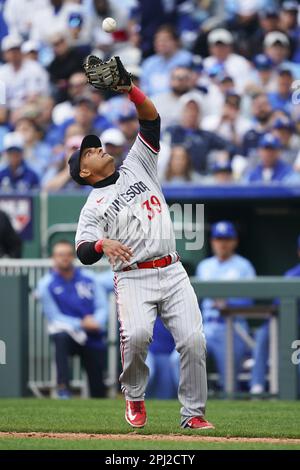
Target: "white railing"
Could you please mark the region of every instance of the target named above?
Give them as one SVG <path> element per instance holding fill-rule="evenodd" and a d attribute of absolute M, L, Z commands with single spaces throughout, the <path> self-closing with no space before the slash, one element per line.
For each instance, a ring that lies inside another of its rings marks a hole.
<path fill-rule="evenodd" d="M 28 341 L 29 346 L 28 355 L 28 386 L 35 396 L 42 397 L 44 390 L 49 390 L 53 394 L 55 390 L 56 378 L 55 373 L 54 356 L 53 347 L 49 340 L 46 325 L 46 320 L 42 312 L 41 303 L 37 300 L 35 292 L 39 281 L 49 270 L 52 264 L 50 259 L 0 259 L 0 276 L 21 275 L 27 275 L 29 284 L 28 307 L 29 316 Z M 110 308 L 108 330 L 108 356 L 106 376 L 106 383 L 108 387 L 108 393 L 111 398 L 117 394 L 118 374 L 118 329 L 116 309 L 114 295 L 110 296 Z M 80 388 L 84 396 L 86 392 L 86 378 L 81 368 L 79 358 L 75 357 L 72 362 L 71 377 L 71 387 Z M 106 270 L 109 265 L 101 262 L 101 265 L 96 267 L 89 267 L 88 269 L 99 272 Z M 77 266 L 82 266 L 79 262 L 75 262 Z"/>

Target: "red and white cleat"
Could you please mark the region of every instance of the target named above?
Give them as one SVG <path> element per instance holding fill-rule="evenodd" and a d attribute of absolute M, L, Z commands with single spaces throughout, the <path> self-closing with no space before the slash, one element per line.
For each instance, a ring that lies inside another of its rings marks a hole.
<path fill-rule="evenodd" d="M 186 423 L 185 428 L 195 429 L 198 430 L 202 430 L 215 429 L 213 425 L 207 421 L 204 417 L 200 416 L 197 416 L 192 418 Z"/>
<path fill-rule="evenodd" d="M 125 418 L 128 424 L 129 424 L 133 427 L 140 428 L 146 425 L 147 421 L 147 417 L 146 412 L 145 405 L 144 401 L 132 401 L 126 400 L 126 405 Z"/>

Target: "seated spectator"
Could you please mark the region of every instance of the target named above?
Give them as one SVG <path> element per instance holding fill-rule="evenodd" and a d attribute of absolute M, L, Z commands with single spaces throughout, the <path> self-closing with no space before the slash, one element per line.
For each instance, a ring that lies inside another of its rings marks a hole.
<path fill-rule="evenodd" d="M 288 114 L 292 114 L 296 106 L 292 99 L 292 84 L 294 80 L 292 73 L 288 70 L 280 70 L 278 74 L 277 81 L 277 86 L 275 91 L 268 93 L 268 98 L 271 106 L 273 110 L 279 110 L 283 111 Z"/>
<path fill-rule="evenodd" d="M 192 169 L 192 163 L 188 152 L 184 146 L 177 145 L 172 147 L 169 162 L 164 180 L 164 182 L 169 183 L 175 184 L 194 183 L 199 183 L 201 180 L 201 176 Z"/>
<path fill-rule="evenodd" d="M 125 145 L 128 151 L 132 146 L 135 140 L 139 130 L 139 124 L 137 116 L 136 111 L 130 107 L 126 110 L 121 113 L 118 118 L 118 126 L 122 133 L 125 137 L 126 141 Z"/>
<path fill-rule="evenodd" d="M 24 160 L 24 143 L 22 138 L 23 137 L 16 133 L 8 133 L 4 139 L 4 149 L 6 158 L 8 163 L 0 171 L 0 189 L 3 191 L 13 191 L 26 192 L 27 190 L 39 188 L 39 180 L 38 176 L 28 165 Z"/>
<path fill-rule="evenodd" d="M 24 159 L 37 174 L 41 178 L 45 172 L 48 166 L 52 156 L 51 147 L 46 143 L 42 141 L 42 131 L 38 124 L 32 119 L 26 117 L 22 117 L 16 124 L 15 130 L 22 136 L 24 143 Z"/>
<path fill-rule="evenodd" d="M 193 75 L 188 67 L 178 66 L 171 71 L 170 82 L 170 90 L 159 94 L 153 97 L 153 101 L 157 108 L 161 118 L 161 124 L 162 130 L 171 125 L 178 124 L 182 106 L 180 101 L 180 97 L 194 88 Z M 199 91 L 199 100 L 202 100 L 202 95 Z"/>
<path fill-rule="evenodd" d="M 38 42 L 32 40 L 28 40 L 23 43 L 21 47 L 21 51 L 25 60 L 27 59 L 38 63 L 39 61 L 39 56 L 40 46 Z"/>
<path fill-rule="evenodd" d="M 251 384 L 250 393 L 257 395 L 264 393 L 266 390 L 266 377 L 268 369 L 269 353 L 269 342 L 270 336 L 269 325 L 269 321 L 265 321 L 262 326 L 257 329 L 255 336 L 255 347 L 253 353 L 254 365 L 252 371 L 251 380 Z M 300 277 L 300 264 L 298 263 L 297 265 L 289 270 L 285 273 L 285 277 Z M 300 235 L 297 242 L 297 248 L 298 258 L 300 258 Z M 300 321 L 300 314 L 299 316 L 299 323 Z"/>
<path fill-rule="evenodd" d="M 158 316 L 154 324 L 153 339 L 149 347 L 146 363 L 149 369 L 149 379 L 146 394 L 147 398 L 166 399 L 171 399 L 176 398 L 179 381 L 179 355 L 175 349 L 175 345 L 174 340 L 171 334 L 165 327 L 160 317 Z"/>
<path fill-rule="evenodd" d="M 49 95 L 49 86 L 48 75 L 44 68 L 38 63 L 31 60 L 24 59 L 21 50 L 22 39 L 16 36 L 7 35 L 2 41 L 1 47 L 6 64 L 0 65 L 0 82 L 5 85 L 6 93 L 6 106 L 10 109 L 15 109 L 20 107 L 30 98 L 34 96 L 45 95 Z"/>
<path fill-rule="evenodd" d="M 59 126 L 57 130 L 57 136 L 58 142 L 63 142 L 65 135 L 66 130 L 70 125 L 74 124 L 78 124 L 83 130 L 84 135 L 93 134 L 98 135 L 106 129 L 111 127 L 105 116 L 98 114 L 97 110 L 97 106 L 91 98 L 87 96 L 82 96 L 75 99 L 73 104 L 74 110 L 74 117 L 67 119 Z"/>
<path fill-rule="evenodd" d="M 7 214 L 0 209 L 0 258 L 6 257 L 15 258 L 21 258 L 22 250 L 22 243 L 21 239 L 14 229 Z"/>
<path fill-rule="evenodd" d="M 71 2 L 66 9 L 66 16 L 67 30 L 70 41 L 71 46 L 76 47 L 77 51 L 83 55 L 87 55 L 91 53 L 92 32 L 91 30 L 92 18 L 86 14 L 85 9 L 83 5 L 77 5 Z"/>
<path fill-rule="evenodd" d="M 212 185 L 220 185 L 233 184 L 234 182 L 232 166 L 230 162 L 217 162 L 212 166 L 211 170 L 211 174 L 205 177 L 202 181 L 202 183 Z"/>
<path fill-rule="evenodd" d="M 265 37 L 269 32 L 276 31 L 279 29 L 279 14 L 278 9 L 271 5 L 270 6 L 266 6 L 259 11 L 259 27 L 255 34 L 253 35 L 249 44 L 249 48 L 253 51 L 253 55 L 261 54 L 263 51 L 263 45 Z"/>
<path fill-rule="evenodd" d="M 275 67 L 279 69 L 289 70 L 293 74 L 296 79 L 300 78 L 300 65 L 295 63 L 288 60 L 290 56 L 290 43 L 288 38 L 285 34 L 280 31 L 273 31 L 268 33 L 265 37 L 263 44 L 264 48 L 264 54 L 269 57 L 272 61 Z"/>
<path fill-rule="evenodd" d="M 213 132 L 227 140 L 232 142 L 235 146 L 240 146 L 244 136 L 251 127 L 251 122 L 241 114 L 240 106 L 241 104 L 241 96 L 233 92 L 228 92 L 225 98 L 225 102 L 220 116 L 217 115 L 205 117 L 202 122 L 202 129 Z"/>
<path fill-rule="evenodd" d="M 282 146 L 280 140 L 270 133 L 266 133 L 259 141 L 258 150 L 260 162 L 255 168 L 246 173 L 244 180 L 249 183 L 254 182 L 266 183 L 275 182 L 280 182 L 288 184 L 300 184 L 300 177 L 294 172 L 292 166 L 285 162 L 281 158 L 281 152 Z"/>
<path fill-rule="evenodd" d="M 126 142 L 125 138 L 123 134 L 119 129 L 113 128 L 109 128 L 102 133 L 100 137 L 101 142 L 104 148 L 105 152 L 114 157 L 115 161 L 115 165 L 117 168 L 120 167 L 123 161 L 127 154 L 125 146 Z"/>
<path fill-rule="evenodd" d="M 146 94 L 150 96 L 168 91 L 170 87 L 170 76 L 171 70 L 178 66 L 187 66 L 191 63 L 192 57 L 191 53 L 180 48 L 178 38 L 176 33 L 172 26 L 165 25 L 160 27 L 157 31 L 154 37 L 154 46 L 155 54 L 145 60 L 142 64 L 142 68 L 141 87 Z"/>
<path fill-rule="evenodd" d="M 290 41 L 291 47 L 291 59 L 293 62 L 300 63 L 300 27 L 298 21 L 299 5 L 297 1 L 283 1 L 280 12 L 280 28 L 288 37 Z"/>
<path fill-rule="evenodd" d="M 23 37 L 29 37 L 31 33 L 32 23 L 34 18 L 43 10 L 48 7 L 50 0 L 23 0 L 21 3 L 20 0 L 5 0 L 3 7 L 4 13 L 4 17 L 9 29 L 10 33 L 19 35 Z M 61 2 L 62 4 L 62 0 L 56 0 L 56 3 Z M 45 27 L 45 23 L 40 25 L 41 27 Z"/>
<path fill-rule="evenodd" d="M 70 397 L 69 358 L 75 355 L 79 355 L 87 373 L 91 398 L 105 397 L 105 386 L 103 380 L 103 376 L 106 346 L 105 341 L 108 313 L 108 306 L 106 292 L 95 274 L 87 270 L 74 267 L 74 252 L 73 245 L 67 241 L 58 241 L 52 249 L 53 269 L 38 282 L 37 294 L 42 304 L 43 312 L 47 319 L 49 335 L 55 346 L 55 355 L 57 375 L 57 394 L 59 398 L 65 399 Z"/>
<path fill-rule="evenodd" d="M 51 35 L 50 43 L 53 48 L 54 55 L 53 59 L 47 68 L 49 73 L 51 82 L 54 88 L 54 95 L 57 102 L 62 102 L 67 100 L 67 91 L 68 81 L 73 74 L 77 72 L 82 72 L 82 66 L 85 56 L 74 48 L 71 47 L 68 41 L 66 31 L 62 31 L 58 31 Z"/>
<path fill-rule="evenodd" d="M 281 144 L 281 156 L 282 160 L 292 165 L 293 166 L 298 156 L 300 156 L 299 150 L 300 148 L 300 137 L 295 134 L 295 126 L 292 120 L 287 117 L 278 117 L 274 122 L 272 128 L 272 133 L 280 140 Z"/>
<path fill-rule="evenodd" d="M 189 152 L 194 170 L 201 174 L 208 172 L 209 168 L 209 153 L 213 151 L 221 151 L 227 155 L 227 159 L 233 150 L 233 145 L 217 135 L 217 134 L 199 128 L 199 124 L 201 112 L 200 104 L 197 98 L 192 95 L 188 94 L 182 97 L 183 108 L 180 123 L 181 124 L 168 127 L 163 135 L 163 139 L 170 145 L 183 145 L 187 150 Z"/>
<path fill-rule="evenodd" d="M 88 86 L 85 74 L 81 71 L 82 72 L 77 72 L 71 75 L 67 85 L 67 100 L 63 102 L 56 105 L 53 110 L 53 122 L 58 126 L 68 119 L 72 119 L 74 116 L 74 108 L 73 106 L 77 99 L 87 94 L 88 90 Z"/>
<path fill-rule="evenodd" d="M 236 88 L 239 93 L 243 92 L 247 80 L 251 71 L 250 64 L 245 58 L 237 54 L 233 53 L 233 36 L 229 31 L 219 28 L 221 29 L 216 29 L 210 32 L 208 36 L 208 42 L 211 55 L 204 60 L 204 65 L 205 69 L 209 69 L 217 64 L 221 64 L 224 72 L 233 78 Z"/>
<path fill-rule="evenodd" d="M 263 93 L 259 93 L 253 97 L 252 101 L 251 110 L 251 115 L 253 119 L 253 123 L 252 127 L 244 136 L 242 146 L 242 155 L 249 157 L 257 153 L 257 149 L 259 140 L 268 130 L 270 126 L 270 122 L 272 115 L 272 110 L 267 95 Z"/>
<path fill-rule="evenodd" d="M 70 175 L 68 163 L 71 154 L 79 148 L 83 139 L 83 135 L 76 135 L 70 137 L 66 139 L 65 145 L 61 154 L 57 155 L 57 158 L 53 160 L 52 164 L 48 168 L 42 180 L 42 185 L 44 190 L 50 192 L 54 192 L 64 190 L 81 190 L 85 189 L 74 182 Z"/>
<path fill-rule="evenodd" d="M 212 225 L 211 236 L 211 247 L 213 252 L 213 256 L 200 262 L 196 271 L 196 275 L 199 280 L 206 281 L 248 279 L 255 277 L 255 271 L 250 261 L 236 253 L 238 242 L 238 236 L 235 228 L 231 222 L 225 221 L 221 221 Z M 203 299 L 201 308 L 204 324 L 204 330 L 207 346 L 207 353 L 212 356 L 215 362 L 219 376 L 219 386 L 224 390 L 225 382 L 226 332 L 226 326 L 225 321 L 220 312 L 220 308 L 228 306 L 245 306 L 251 304 L 251 300 L 243 298 L 213 299 Z M 234 336 L 234 356 L 235 380 L 247 351 L 247 345 L 235 331 Z M 247 321 L 241 317 L 235 317 L 235 322 L 242 328 L 247 331 L 248 327 Z"/>
<path fill-rule="evenodd" d="M 245 89 L 246 93 L 255 94 L 265 92 L 271 92 L 276 90 L 277 82 L 277 74 L 274 68 L 272 60 L 264 54 L 259 54 L 254 57 L 253 63 L 255 68 L 250 75 L 249 80 Z"/>

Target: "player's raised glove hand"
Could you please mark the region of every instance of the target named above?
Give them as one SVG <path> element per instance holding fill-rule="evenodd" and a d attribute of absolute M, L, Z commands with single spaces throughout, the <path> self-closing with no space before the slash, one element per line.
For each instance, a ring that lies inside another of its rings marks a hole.
<path fill-rule="evenodd" d="M 121 244 L 119 241 L 107 239 L 103 239 L 103 246 L 102 244 L 104 254 L 107 256 L 111 265 L 114 266 L 115 263 L 117 259 L 119 259 L 124 263 L 128 263 L 133 255 L 133 254 L 130 248 L 125 245 Z"/>
<path fill-rule="evenodd" d="M 131 75 L 127 72 L 118 56 L 113 56 L 110 60 L 104 61 L 93 55 L 89 55 L 85 60 L 83 66 L 89 83 L 94 87 L 101 90 L 112 90 L 122 92 L 129 92 L 132 87 Z"/>

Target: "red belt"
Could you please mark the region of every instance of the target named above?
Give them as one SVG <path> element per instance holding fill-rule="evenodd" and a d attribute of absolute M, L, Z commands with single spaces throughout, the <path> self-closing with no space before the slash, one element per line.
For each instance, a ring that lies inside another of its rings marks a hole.
<path fill-rule="evenodd" d="M 172 256 L 168 255 L 164 257 L 159 259 L 146 261 L 144 262 L 136 263 L 137 270 L 138 269 L 147 269 L 162 268 L 167 266 L 178 261 L 179 260 L 179 256 L 177 253 L 176 256 L 177 256 L 175 260 L 172 260 Z M 130 266 L 127 267 L 122 269 L 122 271 L 129 271 L 135 269 L 135 268 L 134 268 Z"/>

